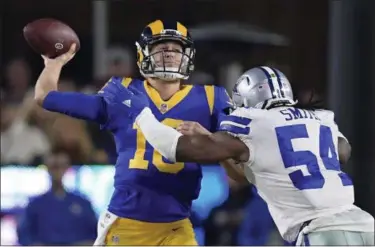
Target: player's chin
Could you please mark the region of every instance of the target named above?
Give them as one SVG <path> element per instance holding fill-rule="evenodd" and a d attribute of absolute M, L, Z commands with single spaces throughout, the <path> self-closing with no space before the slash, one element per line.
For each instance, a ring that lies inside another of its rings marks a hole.
<path fill-rule="evenodd" d="M 156 67 L 156 68 L 161 69 L 166 68 L 164 69 L 170 68 L 168 69 L 173 69 L 177 70 L 178 69 L 180 65 L 180 61 L 158 61 L 155 63 Z"/>

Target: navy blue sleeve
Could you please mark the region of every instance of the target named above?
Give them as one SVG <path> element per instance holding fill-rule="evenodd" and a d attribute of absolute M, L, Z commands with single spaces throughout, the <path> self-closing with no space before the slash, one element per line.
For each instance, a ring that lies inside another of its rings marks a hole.
<path fill-rule="evenodd" d="M 43 108 L 50 111 L 55 112 L 61 113 L 72 117 L 80 119 L 93 121 L 103 125 L 107 123 L 107 115 L 106 104 L 104 100 L 101 96 L 97 95 L 89 95 L 81 93 L 75 92 L 65 92 L 51 91 L 46 97 L 43 102 Z"/>

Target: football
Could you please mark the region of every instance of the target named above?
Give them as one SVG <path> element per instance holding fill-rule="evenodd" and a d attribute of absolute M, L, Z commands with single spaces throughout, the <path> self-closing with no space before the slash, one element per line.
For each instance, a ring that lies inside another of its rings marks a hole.
<path fill-rule="evenodd" d="M 61 21 L 49 18 L 42 18 L 34 21 L 28 24 L 24 27 L 23 32 L 25 38 L 28 43 L 33 49 L 37 53 L 44 55 L 50 58 L 54 58 L 58 56 L 67 52 L 72 44 L 76 42 L 76 53 L 80 48 L 80 42 L 78 37 L 75 31 L 70 27 Z"/>

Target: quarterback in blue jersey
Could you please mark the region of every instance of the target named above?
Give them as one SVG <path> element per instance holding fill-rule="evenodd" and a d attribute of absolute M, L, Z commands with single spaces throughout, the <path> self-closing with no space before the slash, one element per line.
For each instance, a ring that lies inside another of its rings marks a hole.
<path fill-rule="evenodd" d="M 35 101 L 45 109 L 65 114 L 77 118 L 96 122 L 104 129 L 110 130 L 114 136 L 118 156 L 116 164 L 114 183 L 115 189 L 107 211 L 99 218 L 97 245 L 197 245 L 192 226 L 188 218 L 191 210 L 192 202 L 199 194 L 202 175 L 200 164 L 192 162 L 172 162 L 166 159 L 149 144 L 140 130 L 116 105 L 108 104 L 108 100 L 105 96 L 114 89 L 110 85 L 115 84 L 140 91 L 146 95 L 153 113 L 160 122 L 177 129 L 187 123 L 196 122 L 208 130 L 215 130 L 218 124 L 218 118 L 223 109 L 229 107 L 230 100 L 224 88 L 213 86 L 185 85 L 180 82 L 187 79 L 194 69 L 195 50 L 193 41 L 186 27 L 178 22 L 165 22 L 158 20 L 151 23 L 144 29 L 138 42 L 136 42 L 138 56 L 137 61 L 140 71 L 146 80 L 112 77 L 98 94 L 90 95 L 74 92 L 59 92 L 57 88 L 59 75 L 63 66 L 73 58 L 75 49 L 74 44 L 68 53 L 54 59 L 44 57 L 45 67 L 40 75 L 35 87 Z"/>

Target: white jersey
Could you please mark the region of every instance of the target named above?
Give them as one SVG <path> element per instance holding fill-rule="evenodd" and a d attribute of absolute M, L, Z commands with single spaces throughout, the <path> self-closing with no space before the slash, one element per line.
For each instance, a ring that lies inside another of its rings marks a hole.
<path fill-rule="evenodd" d="M 288 241 L 295 240 L 303 223 L 312 219 L 328 217 L 328 221 L 323 221 L 319 227 L 327 231 L 327 222 L 331 220 L 329 230 L 344 230 L 373 231 L 374 220 L 370 215 L 353 205 L 354 201 L 354 192 L 351 179 L 340 170 L 337 147 L 339 135 L 343 137 L 334 121 L 334 114 L 330 111 L 310 111 L 289 107 L 282 107 L 269 110 L 264 110 L 252 108 L 237 108 L 227 120 L 221 123 L 221 129 L 228 129 L 230 133 L 235 134 L 247 145 L 250 151 L 250 159 L 244 166 L 247 179 L 257 187 L 259 194 L 267 203 L 271 214 L 283 238 Z M 354 219 L 348 219 L 344 222 L 333 224 L 331 215 L 353 210 L 358 211 Z"/>

